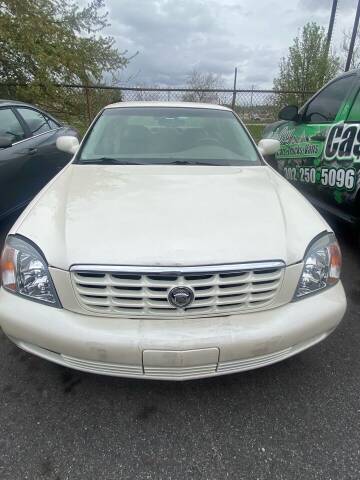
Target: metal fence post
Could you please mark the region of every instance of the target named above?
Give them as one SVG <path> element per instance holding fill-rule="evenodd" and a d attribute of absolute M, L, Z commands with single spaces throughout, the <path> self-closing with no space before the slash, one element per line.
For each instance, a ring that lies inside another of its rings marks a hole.
<path fill-rule="evenodd" d="M 234 86 L 233 91 L 232 104 L 231 106 L 233 110 L 235 109 L 236 101 L 236 96 L 237 78 L 237 67 L 235 68 L 234 79 Z"/>
<path fill-rule="evenodd" d="M 85 85 L 84 92 L 85 90 L 86 105 L 88 121 L 88 124 L 90 124 L 92 119 L 91 110 L 90 97 L 88 85 Z"/>
<path fill-rule="evenodd" d="M 254 86 L 253 84 L 251 89 L 250 106 L 250 117 L 252 121 L 254 119 L 253 108 L 253 100 L 254 90 Z"/>

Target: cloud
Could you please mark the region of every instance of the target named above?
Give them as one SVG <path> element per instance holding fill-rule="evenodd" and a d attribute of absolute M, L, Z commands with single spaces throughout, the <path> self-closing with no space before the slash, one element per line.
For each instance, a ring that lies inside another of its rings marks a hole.
<path fill-rule="evenodd" d="M 239 86 L 248 87 L 254 84 L 260 88 L 271 87 L 273 78 L 277 73 L 280 58 L 285 55 L 293 39 L 306 22 L 315 20 L 326 28 L 331 9 L 331 0 L 300 0 L 289 2 L 281 0 L 214 0 L 107 0 L 106 4 L 109 10 L 111 26 L 106 32 L 114 37 L 119 50 L 127 49 L 130 55 L 138 51 L 140 52 L 121 76 L 124 83 L 128 77 L 132 78 L 131 83 L 157 84 L 175 86 L 184 85 L 188 75 L 194 68 L 207 72 L 211 72 L 222 76 L 226 85 L 231 87 L 235 65 L 238 67 Z M 337 18 L 336 41 L 339 41 L 342 30 L 351 27 L 356 0 L 341 0 Z"/>
<path fill-rule="evenodd" d="M 311 11 L 326 10 L 324 11 L 330 12 L 332 6 L 333 0 L 299 0 L 299 8 L 304 8 Z M 356 0 L 340 0 L 338 3 L 338 10 L 353 10 L 356 5 Z"/>

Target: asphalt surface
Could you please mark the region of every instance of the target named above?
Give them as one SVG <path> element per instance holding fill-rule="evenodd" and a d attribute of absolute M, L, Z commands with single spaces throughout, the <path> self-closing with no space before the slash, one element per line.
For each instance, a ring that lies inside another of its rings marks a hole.
<path fill-rule="evenodd" d="M 356 234 L 346 226 L 339 224 L 335 226 L 344 254 L 343 282 L 348 295 L 348 311 L 340 327 L 323 343 L 297 356 L 276 365 L 245 373 L 185 383 L 174 383 L 120 379 L 81 373 L 60 367 L 20 351 L 0 332 L 0 480 L 81 479 L 93 480 L 146 479 L 226 479 L 347 480 L 360 478 L 360 401 L 359 397 L 360 365 L 360 264 L 359 245 Z M 2 238 L 14 219 L 0 226 Z"/>

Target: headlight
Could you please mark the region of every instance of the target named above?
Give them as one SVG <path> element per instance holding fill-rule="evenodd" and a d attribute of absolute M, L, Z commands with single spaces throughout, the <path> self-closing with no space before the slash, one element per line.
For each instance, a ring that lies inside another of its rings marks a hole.
<path fill-rule="evenodd" d="M 303 271 L 299 281 L 295 295 L 295 300 L 307 295 L 324 289 L 335 284 L 339 281 L 342 262 L 342 258 L 340 248 L 334 234 L 325 234 L 312 243 L 305 254 Z"/>
<path fill-rule="evenodd" d="M 43 256 L 30 242 L 15 236 L 8 236 L 2 255 L 1 262 L 1 274 L 3 287 L 8 291 L 23 297 L 55 307 L 61 308 L 48 268 L 47 263 Z"/>

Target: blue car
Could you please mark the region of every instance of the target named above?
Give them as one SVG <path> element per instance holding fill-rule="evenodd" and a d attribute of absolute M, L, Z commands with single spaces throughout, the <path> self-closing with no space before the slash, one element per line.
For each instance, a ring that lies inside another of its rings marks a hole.
<path fill-rule="evenodd" d="M 78 136 L 78 132 L 71 127 L 64 125 L 52 116 L 36 107 L 22 102 L 7 100 L 0 100 L 0 220 L 14 212 L 26 206 L 33 198 L 71 159 L 71 155 L 56 149 L 56 140 L 59 136 L 66 135 Z"/>

